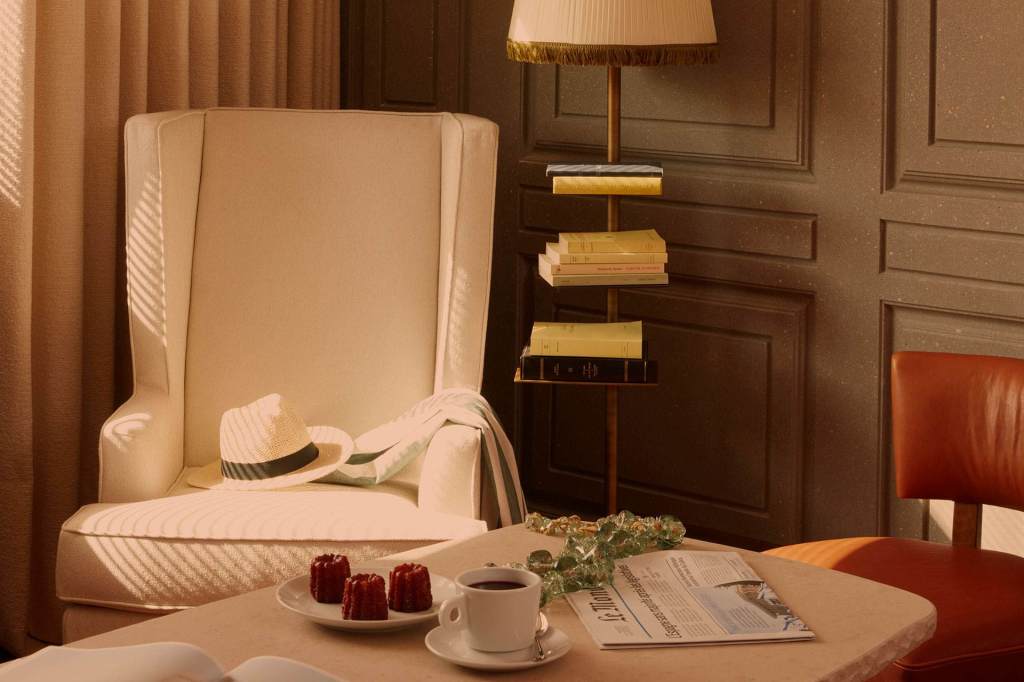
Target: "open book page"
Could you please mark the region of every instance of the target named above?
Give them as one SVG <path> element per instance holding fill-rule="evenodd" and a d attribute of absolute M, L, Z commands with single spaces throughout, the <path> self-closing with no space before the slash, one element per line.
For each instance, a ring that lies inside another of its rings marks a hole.
<path fill-rule="evenodd" d="M 292 682 L 344 682 L 339 678 L 335 677 L 321 670 L 290 659 L 271 656 L 262 656 L 249 659 L 228 673 L 224 678 L 224 682 L 279 682 L 285 680 Z"/>
<path fill-rule="evenodd" d="M 738 643 L 810 639 L 815 636 L 807 627 L 750 568 L 736 552 L 670 550 L 639 555 L 616 562 L 615 580 L 608 586 L 569 594 L 568 600 L 600 648 L 613 648 Z"/>
<path fill-rule="evenodd" d="M 342 682 L 339 678 L 307 665 L 289 659 L 267 656 L 250 659 L 226 674 L 206 652 L 194 645 L 176 642 L 160 642 L 140 645 L 99 649 L 79 649 L 61 646 L 46 647 L 32 655 L 0 666 L 0 682 L 251 682 L 276 682 L 280 680 L 295 682 Z"/>
<path fill-rule="evenodd" d="M 156 682 L 166 680 L 185 680 L 197 682 L 218 682 L 223 679 L 223 670 L 206 652 L 194 645 L 176 642 L 160 642 L 133 646 L 98 649 L 79 649 L 63 646 L 49 646 L 31 655 L 0 667 L 0 682 L 59 682 L 63 681 L 86 682 Z"/>

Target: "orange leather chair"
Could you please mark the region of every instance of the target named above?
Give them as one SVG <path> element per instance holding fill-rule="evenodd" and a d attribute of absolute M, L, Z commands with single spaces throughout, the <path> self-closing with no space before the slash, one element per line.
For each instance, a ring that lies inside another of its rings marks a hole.
<path fill-rule="evenodd" d="M 850 573 L 910 591 L 927 598 L 936 606 L 938 616 L 935 636 L 883 672 L 876 680 L 1024 680 L 1024 558 L 979 548 L 982 503 L 1024 510 L 1024 361 L 1006 358 L 902 351 L 892 358 L 892 414 L 897 493 L 900 497 L 947 499 L 955 501 L 952 545 L 902 538 L 855 538 L 812 542 L 778 548 L 765 553 Z"/>

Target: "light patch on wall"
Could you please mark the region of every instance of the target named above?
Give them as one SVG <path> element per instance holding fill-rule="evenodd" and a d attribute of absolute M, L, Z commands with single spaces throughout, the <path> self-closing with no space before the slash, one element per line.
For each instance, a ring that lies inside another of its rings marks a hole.
<path fill-rule="evenodd" d="M 186 486 L 171 492 L 171 496 L 133 503 L 90 507 L 79 516 L 73 534 L 84 539 L 84 550 L 77 558 L 77 573 L 63 577 L 58 589 L 62 597 L 74 600 L 84 580 L 103 585 L 102 598 L 112 602 L 139 603 L 155 609 L 172 609 L 196 605 L 274 584 L 304 572 L 316 554 L 343 551 L 354 562 L 368 561 L 431 542 L 407 538 L 469 537 L 482 531 L 482 522 L 469 520 L 439 532 L 452 517 L 418 508 L 415 501 L 362 488 L 309 484 L 283 491 L 202 491 Z M 122 426 L 130 430 L 138 415 L 127 415 Z"/>
<path fill-rule="evenodd" d="M 149 413 L 133 413 L 107 422 L 104 426 L 103 433 L 104 440 L 112 444 L 121 452 L 128 452 L 131 442 L 146 429 L 147 424 L 153 419 Z"/>
<path fill-rule="evenodd" d="M 450 305 L 447 334 L 447 362 L 450 367 L 461 367 L 465 361 L 467 354 L 462 340 L 466 334 L 465 330 L 471 317 L 469 310 L 472 299 L 472 281 L 470 275 L 463 267 L 455 266 L 452 281 L 452 290 L 450 294 Z M 474 324 L 479 322 L 473 319 Z"/>
<path fill-rule="evenodd" d="M 23 76 L 25 49 L 24 36 L 24 3 L 5 1 L 0 3 L 0 197 L 19 209 L 22 203 L 22 183 L 23 125 L 25 103 L 23 93 Z"/>
<path fill-rule="evenodd" d="M 362 547 L 358 553 L 334 543 L 287 545 L 261 542 L 216 544 L 200 542 L 180 542 L 169 544 L 150 538 L 90 537 L 85 542 L 100 566 L 117 586 L 112 596 L 121 601 L 137 601 L 148 608 L 173 610 L 235 595 L 239 593 L 278 583 L 293 576 L 317 554 L 346 550 L 352 555 L 362 557 L 366 550 Z M 72 593 L 62 595 L 74 599 Z"/>
<path fill-rule="evenodd" d="M 985 505 L 982 514 L 982 548 L 1024 556 L 1024 512 L 993 506 Z M 952 538 L 953 502 L 944 500 L 932 500 L 929 504 L 929 540 L 948 543 Z"/>
<path fill-rule="evenodd" d="M 156 175 L 150 172 L 145 179 L 140 198 L 134 205 L 130 219 L 127 241 L 128 296 L 132 314 L 150 333 L 159 338 L 163 347 L 167 347 L 165 260 L 158 182 Z"/>

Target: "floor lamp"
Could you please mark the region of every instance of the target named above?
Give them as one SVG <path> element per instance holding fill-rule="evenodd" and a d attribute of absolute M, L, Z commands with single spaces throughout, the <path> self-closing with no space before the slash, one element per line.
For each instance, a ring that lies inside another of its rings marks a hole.
<path fill-rule="evenodd" d="M 607 160 L 611 165 L 620 161 L 621 67 L 714 63 L 717 57 L 717 37 L 710 0 L 515 0 L 507 42 L 507 53 L 510 59 L 520 62 L 607 66 Z M 605 454 L 606 500 L 608 513 L 618 512 L 618 387 L 606 387 L 606 450 Z M 607 195 L 607 231 L 619 229 L 619 195 Z M 612 322 L 618 319 L 618 289 L 613 287 L 607 290 L 607 321 Z"/>

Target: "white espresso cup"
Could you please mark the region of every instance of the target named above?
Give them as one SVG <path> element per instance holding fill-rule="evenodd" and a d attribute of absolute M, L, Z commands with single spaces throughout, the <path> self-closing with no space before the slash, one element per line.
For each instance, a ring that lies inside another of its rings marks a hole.
<path fill-rule="evenodd" d="M 533 644 L 539 612 L 541 592 L 541 578 L 528 570 L 500 567 L 469 569 L 455 578 L 458 595 L 443 602 L 439 614 L 440 625 L 450 631 L 463 631 L 468 645 L 473 649 L 486 652 L 505 652 L 523 649 Z"/>

